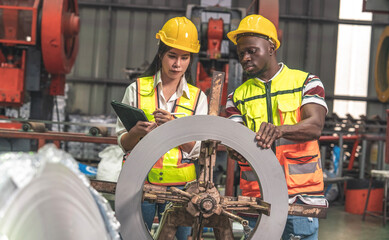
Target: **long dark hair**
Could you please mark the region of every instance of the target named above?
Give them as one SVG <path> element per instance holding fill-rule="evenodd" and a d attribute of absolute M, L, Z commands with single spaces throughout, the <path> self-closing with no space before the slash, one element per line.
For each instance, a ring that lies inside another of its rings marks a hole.
<path fill-rule="evenodd" d="M 146 70 L 138 77 L 143 77 L 152 76 L 156 74 L 162 67 L 162 59 L 164 56 L 172 47 L 168 46 L 161 41 L 160 40 L 158 50 L 152 62 Z M 193 53 L 190 53 L 190 62 L 187 69 L 186 68 L 185 77 L 188 83 L 193 84 L 193 82 L 191 74 L 191 69 L 193 58 Z"/>

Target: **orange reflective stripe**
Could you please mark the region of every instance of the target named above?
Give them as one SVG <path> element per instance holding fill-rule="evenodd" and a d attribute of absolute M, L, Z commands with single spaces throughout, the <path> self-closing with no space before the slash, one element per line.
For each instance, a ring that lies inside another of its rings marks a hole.
<path fill-rule="evenodd" d="M 186 113 L 187 116 L 195 115 L 194 114 L 197 107 L 198 101 L 200 94 L 200 89 L 194 87 L 190 85 L 188 85 L 189 89 L 193 91 L 190 91 L 190 98 L 188 98 L 182 95 L 181 97 L 176 100 L 175 106 L 173 110 L 173 112 L 181 112 Z M 179 117 L 183 117 L 181 116 L 176 116 Z"/>
<path fill-rule="evenodd" d="M 283 112 L 279 109 L 278 109 L 280 121 L 280 125 L 284 125 L 284 119 L 282 113 Z"/>
<path fill-rule="evenodd" d="M 296 112 L 296 116 L 297 122 L 300 122 L 301 120 L 301 110 L 300 112 L 301 106 L 299 106 Z"/>
<path fill-rule="evenodd" d="M 158 160 L 153 167 L 154 168 L 162 169 L 163 167 L 163 162 L 164 156 L 162 156 L 162 157 L 158 159 Z"/>

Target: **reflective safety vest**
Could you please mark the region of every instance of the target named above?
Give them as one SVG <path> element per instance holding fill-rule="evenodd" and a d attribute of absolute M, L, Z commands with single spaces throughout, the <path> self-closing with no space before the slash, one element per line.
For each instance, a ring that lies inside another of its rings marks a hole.
<path fill-rule="evenodd" d="M 154 184 L 163 185 L 183 185 L 187 182 L 192 181 L 196 179 L 195 167 L 194 164 L 188 161 L 184 162 L 182 158 L 183 153 L 181 147 L 178 146 L 170 150 L 159 159 L 150 171 L 147 177 L 147 181 Z M 159 106 L 159 94 L 156 87 L 154 88 L 154 76 L 138 78 L 136 87 L 137 91 L 137 107 L 144 111 L 149 121 L 155 121 L 154 117 L 152 114 Z M 177 99 L 172 110 L 174 112 L 186 113 L 186 115 L 175 115 L 174 118 L 193 115 L 195 113 L 200 94 L 200 89 L 188 84 L 190 95 L 190 99 L 183 94 L 180 98 Z"/>
<path fill-rule="evenodd" d="M 285 124 L 288 125 L 294 125 L 300 121 L 300 110 L 302 99 L 302 92 L 304 84 L 309 74 L 298 70 L 289 69 L 285 64 L 280 73 L 270 82 L 264 83 L 256 79 L 249 79 L 234 91 L 233 100 L 235 105 L 240 111 L 242 115 L 244 123 L 247 127 L 256 132 L 258 131 L 262 122 L 268 122 L 278 126 Z M 297 143 L 282 138 L 275 141 L 276 149 L 276 156 L 284 171 L 288 188 L 288 194 L 291 196 L 298 194 L 322 194 L 324 185 L 319 146 L 317 140 L 301 143 Z M 256 197 L 260 197 L 258 178 L 254 172 L 248 164 L 239 163 L 241 168 L 240 185 L 243 195 Z"/>

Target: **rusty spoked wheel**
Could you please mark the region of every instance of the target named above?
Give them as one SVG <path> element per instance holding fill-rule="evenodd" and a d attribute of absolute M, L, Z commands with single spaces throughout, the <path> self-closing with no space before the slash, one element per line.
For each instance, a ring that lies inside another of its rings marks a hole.
<path fill-rule="evenodd" d="M 52 74 L 65 74 L 69 73 L 75 61 L 78 51 L 78 36 L 80 25 L 78 6 L 77 0 L 44 0 L 42 8 L 41 35 L 42 55 L 45 67 L 48 72 Z"/>
<path fill-rule="evenodd" d="M 271 205 L 271 212 L 269 216 L 263 214 L 251 239 L 280 240 L 286 221 L 288 213 L 288 199 L 287 188 L 284 175 L 276 157 L 271 150 L 262 150 L 252 143 L 256 134 L 242 125 L 227 119 L 215 116 L 205 116 L 198 115 L 177 119 L 161 126 L 154 130 L 142 139 L 133 150 L 124 165 L 117 184 L 115 202 L 115 209 L 116 215 L 121 225 L 120 231 L 124 240 L 131 239 L 152 239 L 152 238 L 145 226 L 141 209 L 141 203 L 143 192 L 143 186 L 145 177 L 158 158 L 172 148 L 186 142 L 197 141 L 215 140 L 239 152 L 250 164 L 260 180 L 263 200 Z M 213 202 L 205 201 L 200 202 L 206 207 Z"/>
<path fill-rule="evenodd" d="M 389 54 L 389 27 L 386 27 L 382 33 L 379 41 L 376 56 L 375 70 L 374 74 L 375 80 L 375 86 L 378 98 L 381 102 L 388 102 L 389 98 L 389 58 L 388 60 Z"/>

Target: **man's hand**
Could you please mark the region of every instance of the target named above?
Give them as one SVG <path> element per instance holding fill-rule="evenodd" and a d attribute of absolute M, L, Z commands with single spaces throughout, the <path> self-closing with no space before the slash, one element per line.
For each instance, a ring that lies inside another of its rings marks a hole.
<path fill-rule="evenodd" d="M 266 149 L 271 148 L 271 146 L 276 139 L 279 139 L 282 135 L 280 128 L 270 123 L 264 122 L 262 122 L 259 130 L 256 134 L 255 138 L 259 147 Z"/>
<path fill-rule="evenodd" d="M 153 113 L 155 120 L 156 124 L 159 126 L 169 121 L 174 119 L 170 112 L 162 109 L 157 108 Z"/>

